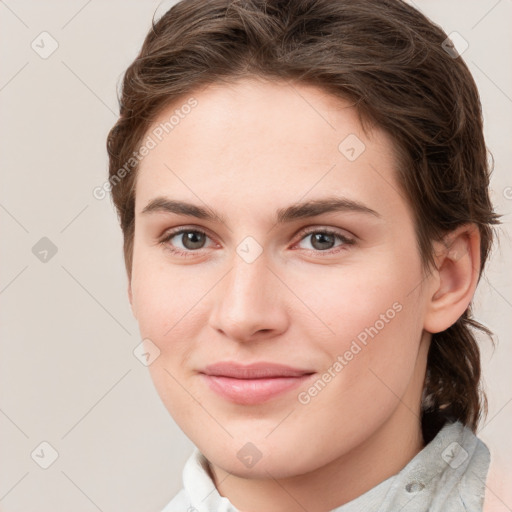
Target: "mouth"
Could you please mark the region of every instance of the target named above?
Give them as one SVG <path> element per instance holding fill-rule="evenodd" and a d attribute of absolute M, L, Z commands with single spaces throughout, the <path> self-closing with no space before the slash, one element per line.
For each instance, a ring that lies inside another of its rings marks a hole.
<path fill-rule="evenodd" d="M 301 385 L 316 373 L 312 370 L 296 368 L 278 364 L 263 362 L 255 363 L 248 365 L 242 365 L 232 362 L 222 362 L 207 366 L 200 373 L 210 389 L 223 398 L 235 403 L 243 405 L 251 405 L 263 403 L 282 394 L 290 391 Z"/>

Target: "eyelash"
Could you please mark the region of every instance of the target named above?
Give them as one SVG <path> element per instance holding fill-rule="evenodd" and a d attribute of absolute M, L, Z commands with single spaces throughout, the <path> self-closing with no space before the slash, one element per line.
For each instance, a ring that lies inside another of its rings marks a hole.
<path fill-rule="evenodd" d="M 355 244 L 355 240 L 347 237 L 334 230 L 326 228 L 318 229 L 319 228 L 301 232 L 299 242 L 306 238 L 307 236 L 320 233 L 330 235 L 335 237 L 339 240 L 343 242 L 343 245 L 330 249 L 322 251 L 320 250 L 307 250 L 315 253 L 324 254 L 326 253 L 330 255 L 335 254 L 347 249 L 346 246 Z M 199 233 L 209 238 L 208 234 L 203 230 L 195 228 L 179 228 L 166 234 L 159 242 L 162 245 L 168 250 L 174 254 L 185 257 L 193 257 L 195 253 L 199 252 L 202 249 L 185 251 L 171 247 L 168 243 L 174 237 L 181 234 L 190 232 Z"/>

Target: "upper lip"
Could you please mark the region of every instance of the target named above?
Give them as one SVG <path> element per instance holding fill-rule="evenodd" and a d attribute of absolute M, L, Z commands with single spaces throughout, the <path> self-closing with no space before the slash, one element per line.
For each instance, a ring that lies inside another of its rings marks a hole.
<path fill-rule="evenodd" d="M 310 370 L 294 368 L 289 366 L 267 362 L 258 362 L 247 365 L 243 365 L 233 362 L 226 361 L 213 364 L 206 366 L 200 373 L 212 376 L 220 376 L 241 379 L 250 379 L 280 377 L 298 377 L 314 373 Z"/>

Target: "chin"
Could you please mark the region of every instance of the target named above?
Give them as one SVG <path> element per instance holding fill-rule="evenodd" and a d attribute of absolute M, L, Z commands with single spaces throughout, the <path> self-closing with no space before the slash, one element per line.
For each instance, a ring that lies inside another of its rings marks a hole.
<path fill-rule="evenodd" d="M 276 479 L 292 477 L 312 471 L 319 466 L 320 454 L 314 453 L 302 452 L 299 457 L 296 450 L 291 450 L 284 446 L 278 449 L 274 446 L 267 445 L 258 447 L 248 443 L 240 445 L 234 442 L 232 446 L 214 447 L 203 451 L 198 445 L 200 450 L 211 463 L 240 478 L 261 479 L 269 479 L 269 474 Z M 295 447 L 301 444 L 296 442 Z"/>

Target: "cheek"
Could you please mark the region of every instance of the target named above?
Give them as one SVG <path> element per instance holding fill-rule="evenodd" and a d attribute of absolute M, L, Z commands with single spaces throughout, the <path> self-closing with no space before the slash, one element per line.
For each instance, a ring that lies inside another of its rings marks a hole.
<path fill-rule="evenodd" d="M 195 318 L 199 309 L 195 306 L 208 289 L 207 285 L 201 285 L 198 279 L 192 278 L 193 266 L 173 269 L 161 261 L 152 260 L 149 254 L 146 259 L 141 252 L 134 260 L 132 279 L 132 292 L 141 339 L 150 339 L 159 351 L 159 355 L 148 368 L 153 382 L 161 399 L 172 416 L 182 420 L 194 410 L 194 402 L 183 386 L 184 379 L 188 377 L 185 373 L 189 356 L 193 351 L 193 341 L 197 334 L 196 330 L 201 323 Z"/>
<path fill-rule="evenodd" d="M 183 266 L 174 266 L 165 261 L 165 255 L 151 251 L 134 251 L 134 258 L 132 278 L 132 289 L 133 301 L 140 330 L 142 335 L 150 338 L 154 337 L 156 342 L 161 344 L 160 349 L 165 350 L 168 340 L 180 336 L 176 334 L 186 325 L 190 339 L 190 327 L 196 323 L 192 321 L 196 312 L 195 307 L 214 284 L 212 277 L 195 265 Z"/>
<path fill-rule="evenodd" d="M 415 254 L 408 255 L 407 269 L 404 273 L 404 262 L 407 256 L 400 252 L 389 251 L 387 256 L 372 262 L 367 261 L 357 269 L 355 265 L 345 269 L 329 269 L 316 276 L 315 281 L 298 279 L 297 293 L 317 315 L 309 320 L 310 325 L 319 325 L 314 331 L 323 335 L 310 338 L 316 349 L 324 353 L 324 368 L 329 390 L 323 398 L 317 399 L 315 390 L 311 390 L 317 403 L 342 402 L 358 415 L 372 417 L 373 411 L 381 407 L 390 410 L 389 405 L 405 392 L 415 368 L 421 334 L 421 313 L 416 293 L 411 293 L 421 280 L 419 260 L 415 260 Z"/>
<path fill-rule="evenodd" d="M 303 268 L 287 275 L 286 280 L 293 284 L 293 290 L 307 307 L 308 311 L 297 302 L 297 311 L 302 309 L 310 326 L 317 325 L 325 341 L 332 338 L 334 346 L 340 342 L 339 350 L 343 348 L 343 340 L 348 341 L 376 323 L 378 331 L 391 330 L 389 326 L 403 325 L 404 314 L 399 315 L 397 310 L 409 309 L 415 296 L 411 291 L 415 289 L 420 280 L 419 263 L 414 261 L 414 255 L 405 256 L 399 251 L 388 250 L 381 252 L 377 255 L 335 267 L 329 266 L 315 268 L 313 272 L 305 272 Z M 294 317 L 295 321 L 301 322 L 302 318 Z"/>

